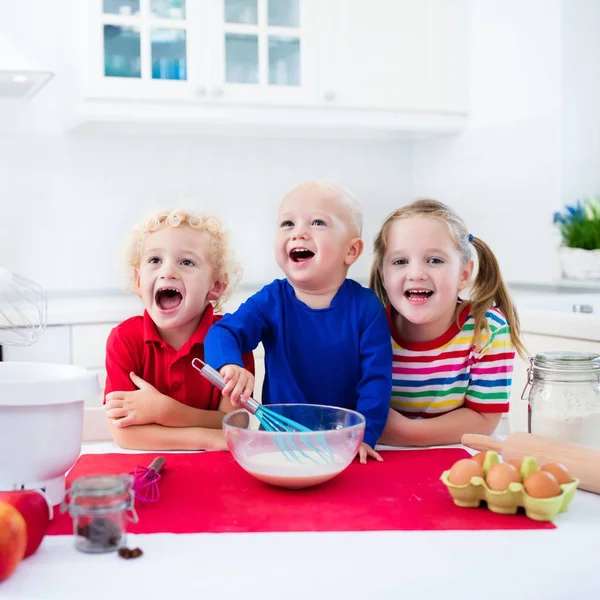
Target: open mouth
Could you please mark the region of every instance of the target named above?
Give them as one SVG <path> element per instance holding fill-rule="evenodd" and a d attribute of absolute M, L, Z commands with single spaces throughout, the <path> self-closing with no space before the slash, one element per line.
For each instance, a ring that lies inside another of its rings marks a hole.
<path fill-rule="evenodd" d="M 433 291 L 424 289 L 411 289 L 404 292 L 404 296 L 409 300 L 414 301 L 425 301 L 433 295 Z"/>
<path fill-rule="evenodd" d="M 176 308 L 182 303 L 183 296 L 176 288 L 164 287 L 158 290 L 155 295 L 155 301 L 158 307 L 163 310 L 172 310 Z"/>
<path fill-rule="evenodd" d="M 305 248 L 296 248 L 292 249 L 289 256 L 292 261 L 297 263 L 306 261 L 312 258 L 315 254 L 311 251 Z"/>

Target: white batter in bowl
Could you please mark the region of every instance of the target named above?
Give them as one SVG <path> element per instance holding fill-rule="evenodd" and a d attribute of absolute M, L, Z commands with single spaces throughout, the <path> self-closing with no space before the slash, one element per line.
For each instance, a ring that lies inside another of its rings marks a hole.
<path fill-rule="evenodd" d="M 353 460 L 363 439 L 365 424 L 365 418 L 355 411 L 321 405 L 299 404 L 268 405 L 268 408 L 311 429 L 310 433 L 283 433 L 266 431 L 260 427 L 258 419 L 242 409 L 234 411 L 224 417 L 223 422 L 226 439 L 233 456 L 243 469 L 258 479 L 269 484 L 290 489 L 300 489 L 324 483 L 342 473 Z"/>

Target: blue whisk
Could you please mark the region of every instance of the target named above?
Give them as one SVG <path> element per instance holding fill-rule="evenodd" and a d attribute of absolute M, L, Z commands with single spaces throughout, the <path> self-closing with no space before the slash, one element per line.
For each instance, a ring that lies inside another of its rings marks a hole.
<path fill-rule="evenodd" d="M 276 445 L 289 462 L 303 463 L 307 461 L 315 463 L 323 462 L 328 463 L 334 462 L 334 453 L 322 435 L 317 443 L 313 443 L 307 436 L 301 436 L 300 440 L 304 446 L 314 451 L 322 461 L 318 461 L 298 446 L 293 436 L 275 436 L 274 440 Z M 266 431 L 277 433 L 312 433 L 312 430 L 301 424 L 275 412 L 263 406 L 252 397 L 247 401 L 242 403 L 243 408 L 255 416 Z M 225 382 L 220 373 L 198 358 L 193 358 L 192 365 L 204 377 L 222 391 L 225 386 Z"/>

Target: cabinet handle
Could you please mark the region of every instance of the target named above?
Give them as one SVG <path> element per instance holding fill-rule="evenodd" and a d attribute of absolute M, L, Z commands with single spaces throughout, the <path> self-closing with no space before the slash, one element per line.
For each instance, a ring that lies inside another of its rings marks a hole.
<path fill-rule="evenodd" d="M 197 90 L 197 95 L 200 97 L 205 97 L 206 95 L 206 87 L 204 86 L 199 86 Z"/>
<path fill-rule="evenodd" d="M 221 97 L 224 95 L 224 91 L 222 87 L 217 87 L 213 89 L 212 94 L 215 97 Z"/>
<path fill-rule="evenodd" d="M 327 90 L 324 95 L 325 100 L 330 101 L 331 101 L 335 100 L 336 96 L 336 94 L 334 90 Z"/>

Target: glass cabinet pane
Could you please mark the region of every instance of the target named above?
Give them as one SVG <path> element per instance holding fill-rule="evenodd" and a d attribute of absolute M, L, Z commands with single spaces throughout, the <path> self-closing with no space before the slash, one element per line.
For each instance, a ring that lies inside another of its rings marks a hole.
<path fill-rule="evenodd" d="M 153 29 L 151 35 L 152 79 L 187 80 L 187 72 L 186 31 L 179 29 Z"/>
<path fill-rule="evenodd" d="M 181 20 L 186 18 L 186 13 L 185 0 L 151 0 L 150 6 L 152 15 L 160 18 L 175 19 L 179 19 Z"/>
<path fill-rule="evenodd" d="M 226 82 L 231 83 L 248 83 L 255 84 L 259 82 L 258 67 L 258 35 L 226 33 L 225 38 L 225 58 Z"/>
<path fill-rule="evenodd" d="M 109 25 L 104 25 L 104 60 L 105 76 L 114 77 L 130 77 L 137 78 L 141 77 L 140 40 L 140 34 L 139 29 L 133 27 Z"/>
<path fill-rule="evenodd" d="M 233 23 L 255 25 L 258 23 L 258 7 L 257 0 L 225 0 L 224 4 L 225 20 L 226 23 Z"/>
<path fill-rule="evenodd" d="M 103 12 L 106 14 L 116 14 L 122 16 L 129 16 L 138 15 L 140 11 L 140 0 L 103 0 Z"/>
<path fill-rule="evenodd" d="M 275 36 L 269 36 L 269 84 L 273 85 L 296 86 L 300 86 L 300 40 L 297 38 L 291 38 Z"/>
<path fill-rule="evenodd" d="M 268 0 L 268 23 L 270 26 L 293 27 L 300 27 L 300 21 L 299 0 Z"/>

